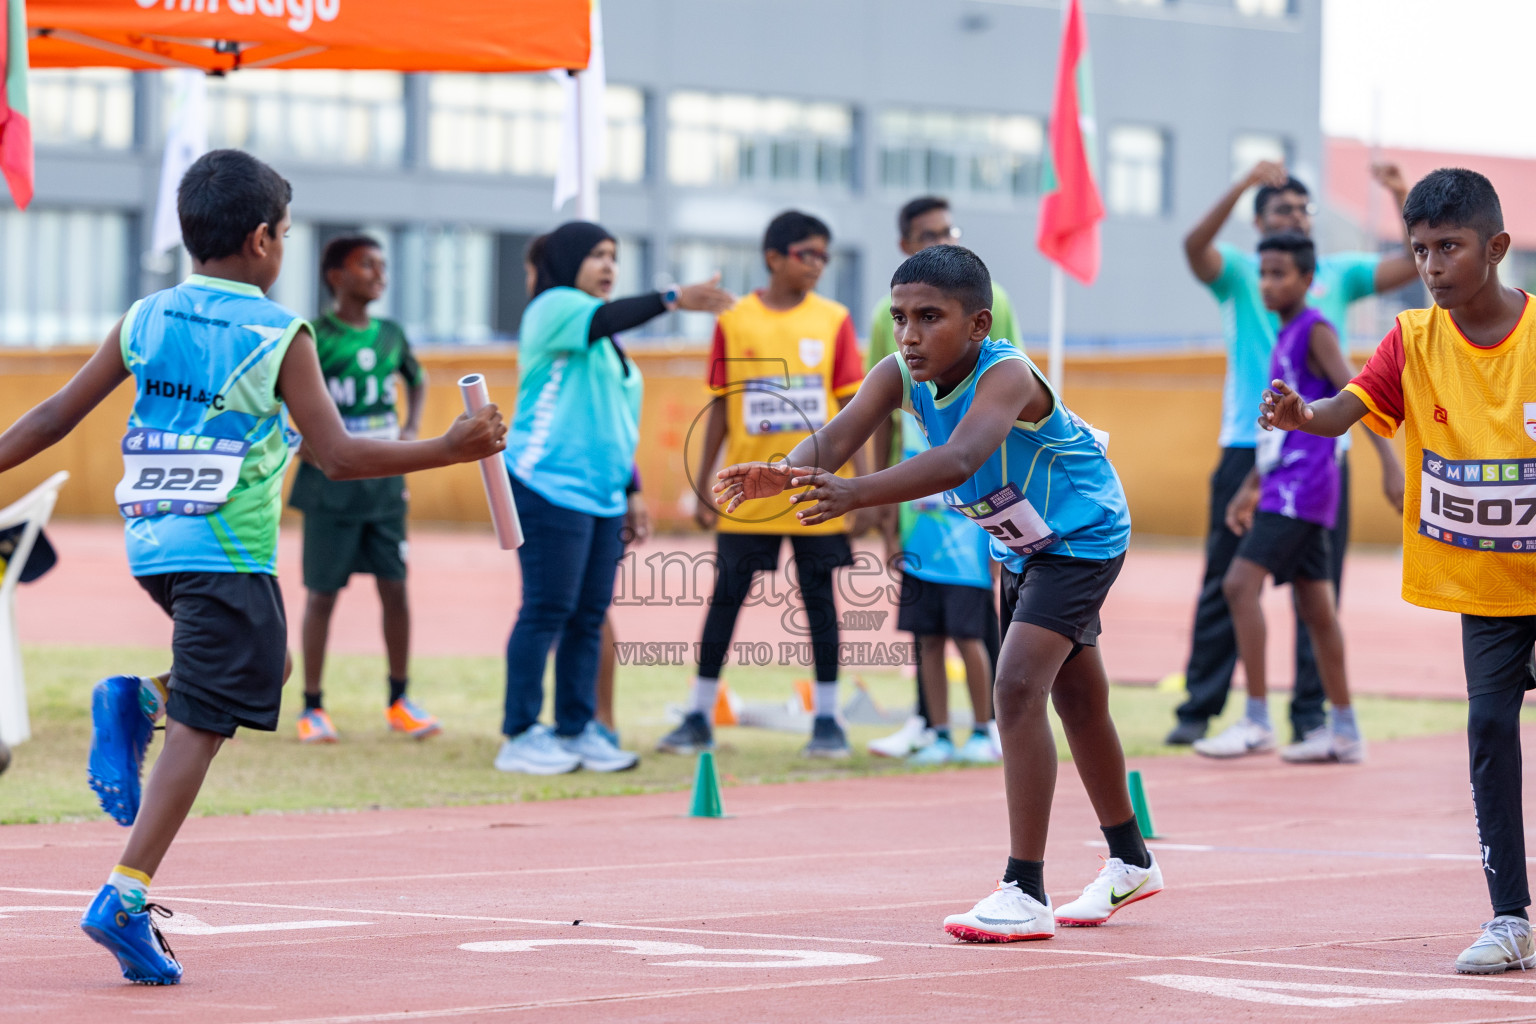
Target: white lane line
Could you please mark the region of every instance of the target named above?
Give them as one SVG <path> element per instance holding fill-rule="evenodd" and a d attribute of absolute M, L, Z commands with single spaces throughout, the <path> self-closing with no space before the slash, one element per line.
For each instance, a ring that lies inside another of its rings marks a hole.
<path fill-rule="evenodd" d="M 1167 851 L 1210 853 L 1230 853 L 1254 855 L 1389 859 L 1424 861 L 1481 861 L 1481 855 L 1466 853 L 1424 853 L 1408 851 L 1371 851 L 1227 846 L 1207 844 L 1186 844 L 1151 841 L 1145 845 L 1154 852 Z M 1107 848 L 1106 841 L 1102 840 L 1084 840 L 1083 845 L 1092 848 Z M 1526 857 L 1528 862 L 1536 862 L 1536 855 Z"/>

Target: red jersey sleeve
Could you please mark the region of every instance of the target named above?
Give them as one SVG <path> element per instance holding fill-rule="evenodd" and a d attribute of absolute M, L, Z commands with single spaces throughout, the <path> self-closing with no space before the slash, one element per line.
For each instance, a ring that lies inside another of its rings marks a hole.
<path fill-rule="evenodd" d="M 728 379 L 725 348 L 725 338 L 723 330 L 717 319 L 711 344 L 708 365 L 708 384 L 713 389 L 722 389 L 726 387 Z"/>
<path fill-rule="evenodd" d="M 858 349 L 856 336 L 851 316 L 845 316 L 839 328 L 834 344 L 832 379 L 832 394 L 839 398 L 847 397 L 856 391 L 864 376 L 863 359 Z"/>
<path fill-rule="evenodd" d="M 1405 363 L 1404 347 L 1400 326 L 1395 324 L 1369 359 L 1361 371 L 1345 388 L 1363 401 L 1369 410 L 1363 421 L 1368 428 L 1381 436 L 1390 438 L 1395 434 L 1404 417 L 1404 399 L 1402 376 Z"/>

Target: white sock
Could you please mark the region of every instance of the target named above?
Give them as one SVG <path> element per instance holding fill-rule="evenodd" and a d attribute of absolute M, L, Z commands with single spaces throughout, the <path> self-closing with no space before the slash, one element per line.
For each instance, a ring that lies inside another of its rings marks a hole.
<path fill-rule="evenodd" d="M 838 708 L 837 701 L 838 682 L 834 681 L 830 682 L 822 682 L 818 681 L 815 685 L 814 702 L 814 713 L 816 717 L 834 716 Z"/>
<path fill-rule="evenodd" d="M 147 897 L 147 891 L 150 884 L 150 876 L 131 868 L 118 864 L 108 878 L 108 884 L 117 889 L 121 901 L 125 909 L 132 913 L 142 913 Z"/>
<path fill-rule="evenodd" d="M 711 715 L 718 698 L 719 680 L 696 677 L 694 681 L 693 702 L 693 710 L 703 713 L 708 719 Z"/>
<path fill-rule="evenodd" d="M 157 676 L 140 677 L 140 707 L 153 722 L 158 723 L 164 716 L 167 693 Z"/>

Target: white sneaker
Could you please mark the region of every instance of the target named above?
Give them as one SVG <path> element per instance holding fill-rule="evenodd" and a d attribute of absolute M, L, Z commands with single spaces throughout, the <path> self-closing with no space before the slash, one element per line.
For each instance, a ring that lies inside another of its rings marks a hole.
<path fill-rule="evenodd" d="M 1345 763 L 1354 764 L 1363 763 L 1366 758 L 1366 745 L 1363 738 L 1350 739 L 1334 734 L 1326 724 L 1308 733 L 1301 742 L 1282 747 L 1279 754 L 1282 760 L 1292 763 Z"/>
<path fill-rule="evenodd" d="M 595 721 L 589 721 L 582 732 L 572 737 L 555 737 L 556 742 L 571 755 L 578 758 L 580 766 L 587 770 L 599 772 L 614 772 L 628 770 L 638 766 L 639 758 L 634 752 L 622 750 L 606 736 Z"/>
<path fill-rule="evenodd" d="M 1493 974 L 1515 969 L 1528 970 L 1536 966 L 1536 948 L 1533 944 L 1531 923 L 1525 919 L 1511 915 L 1500 915 L 1482 925 L 1483 931 L 1479 938 L 1456 959 L 1455 968 L 1458 973 L 1475 974 Z"/>
<path fill-rule="evenodd" d="M 1243 718 L 1216 736 L 1195 740 L 1191 747 L 1199 754 L 1214 758 L 1232 758 L 1273 751 L 1276 745 L 1275 734 L 1271 728 Z"/>
<path fill-rule="evenodd" d="M 1080 897 L 1055 911 L 1056 922 L 1062 926 L 1077 927 L 1098 926 L 1108 921 L 1110 917 L 1123 907 L 1157 894 L 1164 886 L 1162 874 L 1154 858 L 1148 868 L 1140 868 L 1113 857 L 1107 859 L 1095 878 L 1084 890 Z"/>
<path fill-rule="evenodd" d="M 1049 899 L 1043 904 L 1023 892 L 1016 882 L 1000 882 L 995 890 L 966 913 L 946 917 L 943 926 L 946 932 L 958 939 L 974 942 L 1004 942 L 1053 938 L 1057 927 Z"/>
<path fill-rule="evenodd" d="M 877 756 L 893 758 L 904 758 L 916 751 L 924 748 L 933 742 L 935 733 L 921 716 L 912 715 L 898 731 L 888 736 L 871 741 L 867 745 L 868 752 Z"/>
<path fill-rule="evenodd" d="M 494 761 L 494 766 L 498 771 L 542 775 L 562 774 L 574 771 L 581 765 L 581 758 L 565 749 L 546 726 L 535 724 L 516 737 L 505 739 Z"/>

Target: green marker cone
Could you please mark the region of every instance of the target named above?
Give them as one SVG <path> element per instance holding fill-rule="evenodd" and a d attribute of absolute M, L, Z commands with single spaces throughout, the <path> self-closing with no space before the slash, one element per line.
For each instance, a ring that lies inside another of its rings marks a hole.
<path fill-rule="evenodd" d="M 1128 771 L 1128 787 L 1135 817 L 1140 831 L 1144 839 L 1158 839 L 1162 837 L 1157 834 L 1147 799 L 1140 770 Z"/>
<path fill-rule="evenodd" d="M 719 782 L 716 770 L 713 752 L 705 749 L 698 756 L 696 772 L 692 795 L 690 817 L 717 818 L 723 817 L 723 813 Z"/>

